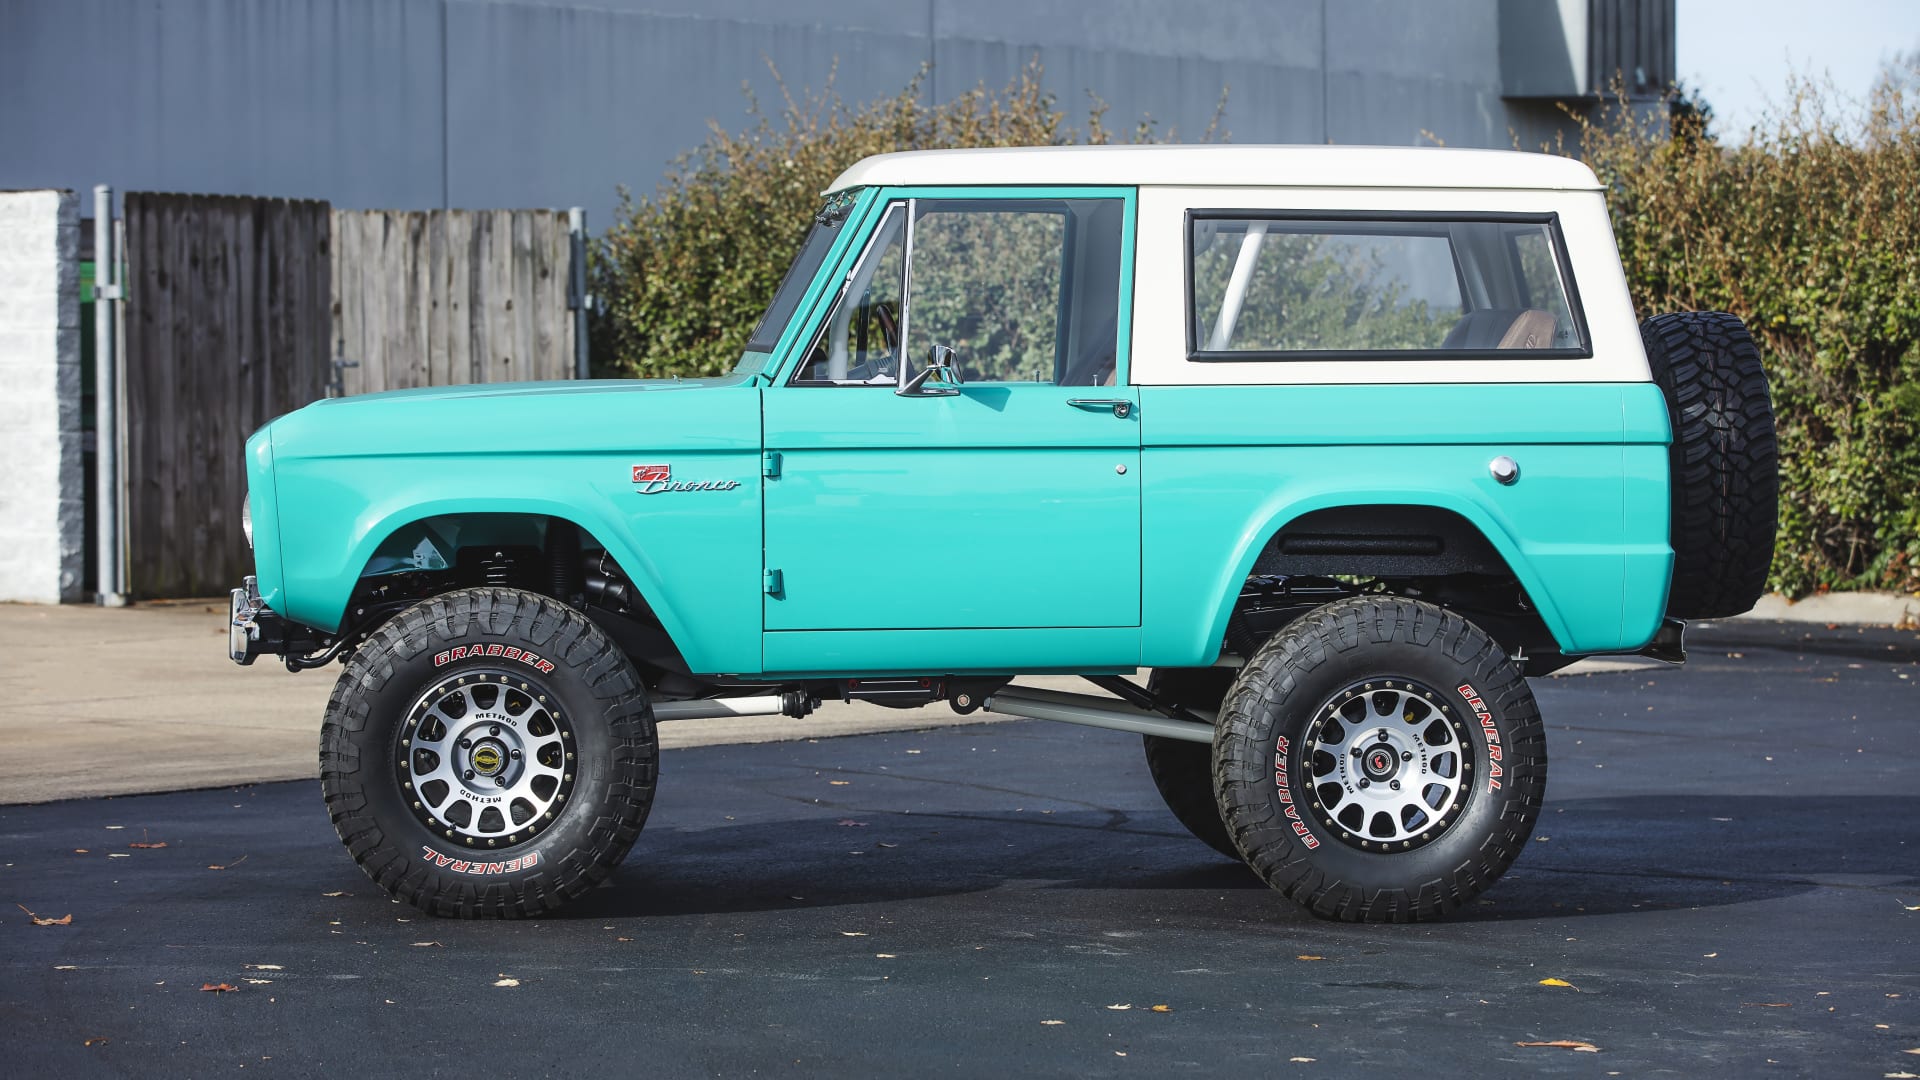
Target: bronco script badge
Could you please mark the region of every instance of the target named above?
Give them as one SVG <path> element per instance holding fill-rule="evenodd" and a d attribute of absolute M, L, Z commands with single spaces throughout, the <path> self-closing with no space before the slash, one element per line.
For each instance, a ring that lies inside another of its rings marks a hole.
<path fill-rule="evenodd" d="M 738 488 L 739 480 L 673 481 L 671 473 L 671 465 L 666 463 L 654 464 L 636 464 L 632 466 L 632 479 L 636 493 L 648 495 L 672 492 L 705 491 L 725 491 Z"/>

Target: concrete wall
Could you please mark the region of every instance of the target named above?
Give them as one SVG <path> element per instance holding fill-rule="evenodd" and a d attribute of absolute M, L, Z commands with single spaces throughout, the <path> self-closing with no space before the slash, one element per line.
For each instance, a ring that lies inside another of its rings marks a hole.
<path fill-rule="evenodd" d="M 1109 122 L 1123 130 L 1144 113 L 1192 138 L 1206 127 L 1224 88 L 1230 93 L 1224 120 L 1234 142 L 1419 143 L 1427 131 L 1455 146 L 1536 145 L 1560 119 L 1551 102 L 1506 100 L 1502 83 L 1502 0 L 483 0 L 0 0 L 0 188 L 58 186 L 327 198 L 340 208 L 588 207 L 591 225 L 605 224 L 619 185 L 650 191 L 673 158 L 703 140 L 709 120 L 744 127 L 743 83 L 772 107 L 781 99 L 770 61 L 793 89 L 833 86 L 852 103 L 894 94 L 930 62 L 926 93 L 939 100 L 976 85 L 1001 86 L 1037 55 L 1063 108 L 1083 121 L 1090 90 L 1112 105 Z"/>
<path fill-rule="evenodd" d="M 80 599 L 84 541 L 78 266 L 79 228 L 76 197 L 69 191 L 0 192 L 0 463 L 0 600 L 51 603 Z"/>

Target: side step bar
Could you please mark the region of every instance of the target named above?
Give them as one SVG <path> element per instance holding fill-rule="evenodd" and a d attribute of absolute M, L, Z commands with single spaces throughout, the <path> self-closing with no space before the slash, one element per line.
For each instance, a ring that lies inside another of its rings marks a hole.
<path fill-rule="evenodd" d="M 1009 686 L 990 695 L 983 704 L 985 710 L 999 714 L 1065 722 L 1209 744 L 1214 740 L 1212 725 L 1176 720 L 1131 706 L 1112 698 L 1055 691 L 1029 687 Z"/>

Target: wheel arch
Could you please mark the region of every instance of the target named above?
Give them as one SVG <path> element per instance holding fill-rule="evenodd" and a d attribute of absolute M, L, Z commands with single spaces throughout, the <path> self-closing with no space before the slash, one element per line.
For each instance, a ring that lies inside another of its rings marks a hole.
<path fill-rule="evenodd" d="M 565 522 L 579 531 L 583 540 L 607 551 L 660 622 L 677 649 L 687 641 L 683 620 L 668 602 L 659 566 L 650 559 L 631 532 L 615 519 L 585 510 L 579 504 L 521 494 L 479 501 L 469 498 L 429 500 L 371 515 L 355 526 L 342 578 L 330 585 L 321 615 L 329 621 L 318 628 L 336 632 L 343 623 L 354 589 L 366 578 L 400 572 L 446 568 L 405 563 L 419 540 L 428 540 L 443 559 L 452 557 L 460 547 L 530 540 L 542 548 L 550 522 Z"/>
<path fill-rule="evenodd" d="M 1499 567 L 1518 581 L 1553 637 L 1563 647 L 1574 639 L 1544 580 L 1527 558 L 1497 510 L 1458 493 L 1416 488 L 1378 489 L 1358 493 L 1350 488 L 1286 498 L 1278 494 L 1255 514 L 1238 542 L 1235 559 L 1224 567 L 1212 593 L 1216 598 L 1207 637 L 1209 655 L 1217 655 L 1224 642 L 1227 624 L 1249 575 L 1286 569 L 1274 556 L 1289 535 L 1309 535 L 1322 523 L 1350 526 L 1354 520 L 1388 521 L 1394 516 L 1412 515 L 1440 528 L 1443 540 L 1483 546 L 1481 551 L 1437 551 L 1432 564 L 1438 571 L 1457 553 L 1471 561 L 1490 556 L 1499 559 Z M 1318 561 L 1292 573 L 1372 573 L 1369 560 L 1410 560 L 1420 556 L 1401 552 L 1378 551 L 1307 556 L 1316 560 L 1341 560 L 1354 569 L 1332 570 L 1329 563 Z"/>

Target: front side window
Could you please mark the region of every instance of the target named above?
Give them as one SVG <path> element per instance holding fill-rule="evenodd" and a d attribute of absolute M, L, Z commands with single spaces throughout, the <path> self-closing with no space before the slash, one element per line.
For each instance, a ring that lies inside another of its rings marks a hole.
<path fill-rule="evenodd" d="M 793 380 L 795 386 L 895 385 L 903 359 L 910 375 L 925 363 L 934 345 L 950 347 L 963 382 L 1034 382 L 1064 385 L 1100 385 L 1112 379 L 1116 366 L 1122 199 L 910 199 L 891 202 L 836 299 Z"/>
<path fill-rule="evenodd" d="M 1196 360 L 1316 358 L 1331 354 L 1369 354 L 1383 358 L 1447 357 L 1475 351 L 1503 356 L 1586 355 L 1587 341 L 1570 288 L 1556 224 L 1550 217 L 1326 216 L 1194 214 L 1189 217 L 1189 351 Z"/>

